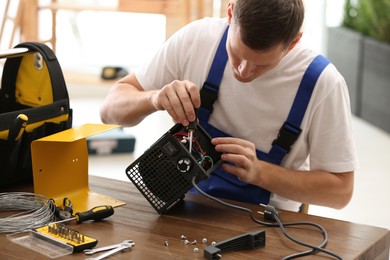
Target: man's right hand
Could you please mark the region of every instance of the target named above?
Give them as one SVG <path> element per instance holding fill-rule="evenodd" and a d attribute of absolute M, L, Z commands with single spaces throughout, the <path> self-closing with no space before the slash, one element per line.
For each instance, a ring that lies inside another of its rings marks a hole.
<path fill-rule="evenodd" d="M 199 108 L 201 103 L 200 96 L 199 87 L 193 83 L 187 80 L 182 81 L 176 80 L 169 84 L 165 85 L 162 89 L 155 94 L 152 100 L 155 109 L 160 110 L 166 110 L 170 115 L 176 123 L 180 123 L 186 126 L 191 122 L 196 119 L 195 109 Z"/>

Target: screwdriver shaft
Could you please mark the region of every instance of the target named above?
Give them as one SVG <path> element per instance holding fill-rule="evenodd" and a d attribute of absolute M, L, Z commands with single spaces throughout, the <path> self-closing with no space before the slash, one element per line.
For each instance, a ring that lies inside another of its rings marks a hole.
<path fill-rule="evenodd" d="M 191 155 L 192 150 L 193 136 L 193 132 L 191 129 L 189 132 L 189 151 Z"/>

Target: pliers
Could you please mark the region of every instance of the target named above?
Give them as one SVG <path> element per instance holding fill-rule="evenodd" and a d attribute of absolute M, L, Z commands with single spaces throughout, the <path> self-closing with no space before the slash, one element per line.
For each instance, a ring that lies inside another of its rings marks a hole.
<path fill-rule="evenodd" d="M 67 198 L 65 197 L 63 200 L 63 207 L 55 205 L 55 201 L 52 199 L 50 199 L 50 200 L 55 208 L 55 216 L 60 219 L 63 220 L 71 218 L 73 213 L 73 205 L 71 201 Z"/>

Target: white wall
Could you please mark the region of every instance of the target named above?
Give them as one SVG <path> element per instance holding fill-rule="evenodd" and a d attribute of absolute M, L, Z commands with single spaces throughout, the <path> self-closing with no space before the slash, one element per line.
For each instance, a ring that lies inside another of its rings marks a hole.
<path fill-rule="evenodd" d="M 306 45 L 315 50 L 321 53 L 326 55 L 327 29 L 328 26 L 337 26 L 341 23 L 343 14 L 344 0 L 305 0 L 305 19 L 303 27 L 303 32 L 304 32 L 302 40 Z"/>
<path fill-rule="evenodd" d="M 109 65 L 122 66 L 130 68 L 135 67 L 147 60 L 161 45 L 165 39 L 165 17 L 162 15 L 121 13 L 111 12 L 99 12 L 85 11 L 80 13 L 58 12 L 58 18 L 59 22 L 58 31 L 62 32 L 58 35 L 57 54 L 59 59 L 65 68 L 74 69 L 90 72 L 100 71 L 101 67 Z"/>
<path fill-rule="evenodd" d="M 59 11 L 57 22 L 58 37 L 57 54 L 62 66 L 66 69 L 71 69 L 89 72 L 100 73 L 100 68 L 107 65 L 124 66 L 130 68 L 135 67 L 147 60 L 159 47 L 165 39 L 165 17 L 161 15 L 128 13 L 83 11 L 78 13 L 69 11 Z M 340 24 L 344 0 L 305 0 L 306 16 L 303 28 L 304 32 L 303 42 L 318 52 L 326 54 L 326 26 L 330 25 L 334 26 Z M 51 15 L 49 11 L 40 11 L 40 27 L 39 31 L 41 39 L 48 39 L 51 35 Z M 116 1 L 85 0 L 81 1 L 67 0 L 67 2 L 72 1 L 86 5 L 99 5 L 110 6 Z M 9 40 L 5 37 L 0 44 L 1 49 L 8 48 Z M 0 0 L 0 10 L 4 10 L 6 0 Z M 19 1 L 12 1 L 11 14 L 15 13 L 15 4 Z M 214 8 L 220 8 L 220 0 L 214 0 Z M 41 4 L 49 2 L 48 0 L 40 0 Z M 10 31 L 6 31 L 5 36 L 10 35 Z M 4 12 L 0 12 L 1 19 Z M 145 50 L 140 53 L 140 49 Z"/>

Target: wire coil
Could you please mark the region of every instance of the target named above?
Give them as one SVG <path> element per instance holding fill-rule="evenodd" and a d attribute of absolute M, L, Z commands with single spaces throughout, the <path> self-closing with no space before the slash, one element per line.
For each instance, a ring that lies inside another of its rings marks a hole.
<path fill-rule="evenodd" d="M 9 216 L 0 219 L 0 233 L 17 232 L 46 225 L 54 220 L 55 216 L 54 212 L 55 210 L 54 206 L 49 199 L 42 195 L 32 193 L 20 192 L 11 192 L 9 193 L 0 193 L 0 211 L 18 211 L 18 212 Z"/>

